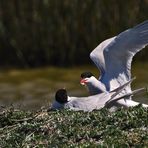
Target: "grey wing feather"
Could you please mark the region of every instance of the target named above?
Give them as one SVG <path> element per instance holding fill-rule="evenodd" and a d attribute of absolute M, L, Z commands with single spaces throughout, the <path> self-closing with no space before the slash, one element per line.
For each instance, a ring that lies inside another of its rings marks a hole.
<path fill-rule="evenodd" d="M 90 57 L 92 60 L 100 70 L 101 72 L 101 76 L 99 80 L 106 85 L 107 89 L 110 91 L 125 83 L 131 79 L 131 64 L 133 56 L 147 45 L 148 45 L 148 21 L 146 21 L 136 26 L 121 33 L 117 36 L 104 41 L 91 52 Z M 130 84 L 126 89 L 127 93 L 131 91 Z"/>

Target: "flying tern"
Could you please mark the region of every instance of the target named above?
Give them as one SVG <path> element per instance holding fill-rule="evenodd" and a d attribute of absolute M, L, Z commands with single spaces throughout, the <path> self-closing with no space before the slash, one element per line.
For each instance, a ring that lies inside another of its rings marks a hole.
<path fill-rule="evenodd" d="M 81 79 L 80 83 L 83 85 L 86 85 L 91 95 L 93 95 L 108 91 L 111 91 L 127 82 L 131 79 L 131 66 L 132 60 L 135 54 L 141 50 L 146 46 L 148 45 L 148 20 L 136 26 L 125 31 L 114 37 L 108 39 L 104 41 L 100 44 L 90 53 L 90 57 L 100 71 L 101 75 L 100 75 L 99 79 L 96 79 L 91 72 L 85 72 L 81 74 Z M 127 93 L 131 93 L 131 88 L 130 83 L 122 92 L 121 94 Z"/>

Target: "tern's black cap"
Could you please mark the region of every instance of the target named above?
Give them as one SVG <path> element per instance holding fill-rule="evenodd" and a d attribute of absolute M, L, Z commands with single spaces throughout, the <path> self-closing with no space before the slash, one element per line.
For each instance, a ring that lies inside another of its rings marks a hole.
<path fill-rule="evenodd" d="M 63 104 L 63 103 L 67 103 L 68 101 L 67 91 L 64 89 L 60 89 L 56 92 L 55 96 L 55 100 L 60 103 Z"/>
<path fill-rule="evenodd" d="M 81 74 L 81 78 L 90 78 L 91 76 L 95 76 L 90 72 L 84 72 Z"/>

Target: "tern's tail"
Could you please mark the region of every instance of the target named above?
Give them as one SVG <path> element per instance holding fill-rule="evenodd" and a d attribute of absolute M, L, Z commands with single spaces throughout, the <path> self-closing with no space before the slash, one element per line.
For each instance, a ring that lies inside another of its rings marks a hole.
<path fill-rule="evenodd" d="M 113 98 L 109 100 L 106 102 L 106 106 L 110 105 L 108 104 L 113 104 L 115 102 L 124 98 L 130 97 L 134 95 L 142 92 L 146 90 L 146 88 L 139 88 L 141 89 L 137 89 L 129 93 L 123 95 L 119 97 Z"/>

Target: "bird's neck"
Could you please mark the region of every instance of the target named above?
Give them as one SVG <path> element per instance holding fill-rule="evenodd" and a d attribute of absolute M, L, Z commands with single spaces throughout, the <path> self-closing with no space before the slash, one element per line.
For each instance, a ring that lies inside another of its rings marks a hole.
<path fill-rule="evenodd" d="M 93 95 L 98 94 L 104 92 L 106 92 L 106 88 L 104 84 L 96 79 L 94 76 L 89 83 L 87 85 L 88 89 L 91 95 L 92 94 Z"/>

